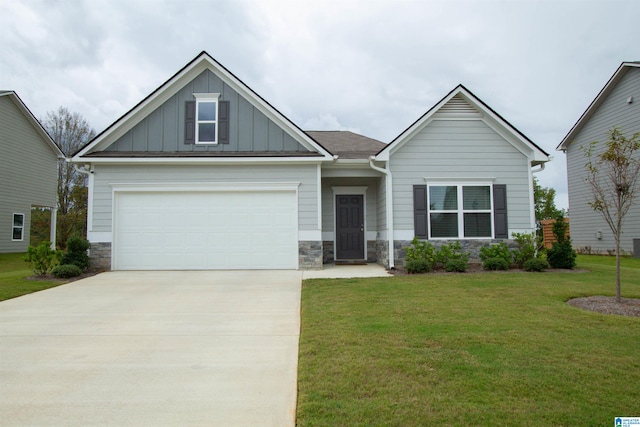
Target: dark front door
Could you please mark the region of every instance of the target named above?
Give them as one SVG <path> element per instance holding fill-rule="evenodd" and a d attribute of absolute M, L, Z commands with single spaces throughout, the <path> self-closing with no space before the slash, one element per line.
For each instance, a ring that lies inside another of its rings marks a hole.
<path fill-rule="evenodd" d="M 340 260 L 349 259 L 353 259 L 364 260 L 364 216 L 363 195 L 336 195 L 336 258 Z"/>

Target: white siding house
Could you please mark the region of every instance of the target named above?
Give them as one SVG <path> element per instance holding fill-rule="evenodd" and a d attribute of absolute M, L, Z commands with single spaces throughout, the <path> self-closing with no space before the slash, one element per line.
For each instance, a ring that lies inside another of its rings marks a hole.
<path fill-rule="evenodd" d="M 455 239 L 480 245 L 511 237 L 510 232 L 534 230 L 531 168 L 549 160 L 545 153 L 461 85 L 390 144 L 345 131 L 303 131 L 207 54 L 203 52 L 164 84 L 79 151 L 72 159 L 89 173 L 88 235 L 93 263 L 112 269 L 320 268 L 327 262 L 377 262 L 390 268 L 403 262 L 402 246 L 416 235 L 437 241 Z M 423 223 L 416 223 L 416 194 L 426 201 L 428 189 L 455 188 L 459 188 L 460 202 L 454 212 L 438 212 L 424 208 Z M 445 235 L 425 232 L 434 227 L 436 213 L 449 220 Z"/>

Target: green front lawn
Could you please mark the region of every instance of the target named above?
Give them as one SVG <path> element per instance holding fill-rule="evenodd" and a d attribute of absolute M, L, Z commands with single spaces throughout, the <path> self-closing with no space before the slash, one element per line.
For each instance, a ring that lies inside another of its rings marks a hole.
<path fill-rule="evenodd" d="M 410 426 L 427 425 L 592 426 L 613 425 L 615 416 L 640 416 L 640 318 L 598 314 L 569 306 L 566 301 L 572 297 L 594 295 L 615 295 L 614 257 L 579 256 L 577 268 L 590 272 L 446 274 L 365 279 L 306 280 L 303 285 L 299 370 L 297 422 L 299 426 Z M 640 259 L 624 258 L 622 272 L 622 296 L 640 298 Z"/>
<path fill-rule="evenodd" d="M 58 280 L 51 281 L 41 280 L 28 280 L 25 278 L 33 276 L 33 272 L 29 269 L 29 265 L 23 261 L 25 254 L 0 254 L 0 301 L 6 300 L 12 298 L 57 286 L 66 282 Z"/>

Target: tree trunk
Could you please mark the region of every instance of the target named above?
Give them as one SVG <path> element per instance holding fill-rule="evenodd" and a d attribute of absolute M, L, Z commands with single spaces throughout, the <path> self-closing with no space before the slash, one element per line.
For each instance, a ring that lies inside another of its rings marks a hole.
<path fill-rule="evenodd" d="M 621 218 L 620 207 L 618 207 L 617 224 L 615 235 L 616 253 L 616 302 L 621 304 L 621 294 L 620 271 L 620 248 L 621 226 Z"/>

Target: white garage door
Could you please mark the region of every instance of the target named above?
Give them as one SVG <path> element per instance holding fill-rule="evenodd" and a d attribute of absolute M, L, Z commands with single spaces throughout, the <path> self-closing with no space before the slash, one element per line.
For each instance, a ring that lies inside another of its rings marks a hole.
<path fill-rule="evenodd" d="M 250 192 L 118 192 L 115 199 L 114 270 L 178 270 L 201 269 L 296 269 L 298 264 L 296 192 L 292 191 L 262 191 Z"/>

